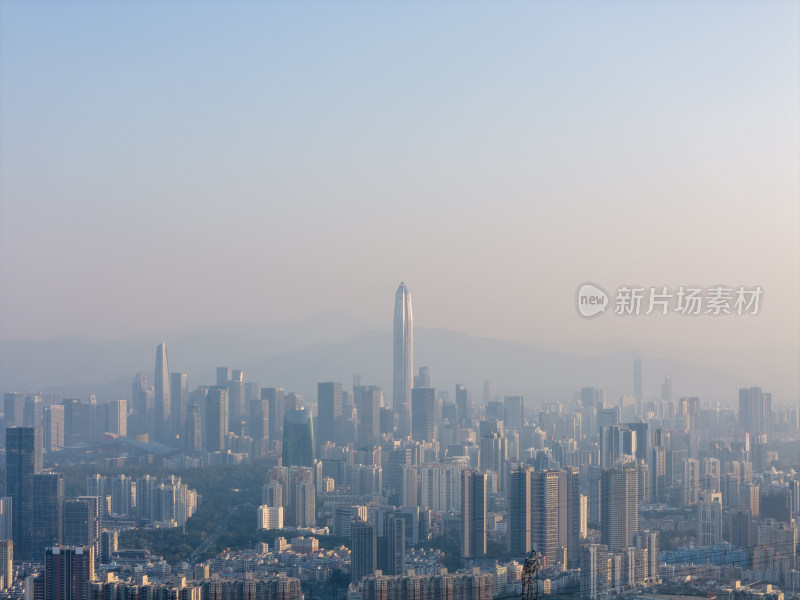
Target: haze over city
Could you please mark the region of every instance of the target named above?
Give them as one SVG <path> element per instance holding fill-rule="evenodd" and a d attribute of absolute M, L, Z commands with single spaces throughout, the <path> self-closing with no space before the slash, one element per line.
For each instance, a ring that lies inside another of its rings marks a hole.
<path fill-rule="evenodd" d="M 610 599 L 800 600 L 800 2 L 521 1 L 517 2 L 209 1 L 203 2 L 0 1 L 0 600 L 523 600 Z"/>

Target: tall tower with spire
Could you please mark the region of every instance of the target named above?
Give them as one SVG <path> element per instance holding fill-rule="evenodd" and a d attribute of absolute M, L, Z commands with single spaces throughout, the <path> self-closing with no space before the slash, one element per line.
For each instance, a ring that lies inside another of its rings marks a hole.
<path fill-rule="evenodd" d="M 399 429 L 403 436 L 409 435 L 411 430 L 411 395 L 413 376 L 413 323 L 411 297 L 408 288 L 402 281 L 396 293 L 394 317 L 393 407 L 395 414 L 399 416 Z"/>
<path fill-rule="evenodd" d="M 171 424 L 170 420 L 171 412 L 169 377 L 166 348 L 163 342 L 157 346 L 156 356 L 154 388 L 155 422 L 155 431 L 151 432 L 160 442 L 167 442 L 170 436 Z"/>

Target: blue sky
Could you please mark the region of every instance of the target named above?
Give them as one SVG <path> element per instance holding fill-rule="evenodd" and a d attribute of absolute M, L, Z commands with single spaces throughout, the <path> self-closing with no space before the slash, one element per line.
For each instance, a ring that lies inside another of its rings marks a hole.
<path fill-rule="evenodd" d="M 410 284 L 418 324 L 528 341 L 626 336 L 636 339 L 746 345 L 797 342 L 800 263 L 798 241 L 798 87 L 800 4 L 790 2 L 4 2 L 0 6 L 0 339 L 39 338 L 76 334 L 112 338 L 231 320 L 271 322 L 298 318 L 335 305 L 376 320 L 391 319 L 393 293 L 400 279 Z M 586 280 L 605 285 L 759 284 L 765 288 L 765 312 L 756 319 L 687 321 L 654 319 L 582 321 L 573 307 L 575 289 Z"/>

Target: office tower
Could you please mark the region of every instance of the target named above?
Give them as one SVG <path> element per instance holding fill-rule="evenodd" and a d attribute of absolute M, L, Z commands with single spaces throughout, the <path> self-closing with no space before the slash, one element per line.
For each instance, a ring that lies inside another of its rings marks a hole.
<path fill-rule="evenodd" d="M 465 426 L 469 424 L 471 419 L 471 409 L 468 389 L 464 385 L 456 384 L 455 394 L 457 410 L 457 422 L 459 426 Z"/>
<path fill-rule="evenodd" d="M 157 439 L 162 442 L 169 442 L 171 423 L 171 405 L 170 396 L 169 377 L 166 347 L 163 342 L 157 346 L 156 354 L 154 388 L 155 430 L 152 432 Z"/>
<path fill-rule="evenodd" d="M 408 436 L 411 432 L 411 396 L 413 373 L 413 321 L 410 291 L 402 281 L 396 293 L 394 315 L 393 374 L 393 409 L 395 414 L 399 419 L 399 428 L 401 436 Z"/>
<path fill-rule="evenodd" d="M 205 422 L 205 433 L 204 440 L 206 448 L 209 452 L 222 451 L 226 450 L 226 437 L 229 430 L 229 414 L 228 391 L 226 388 L 218 387 L 209 388 L 206 401 Z"/>
<path fill-rule="evenodd" d="M 229 380 L 227 385 L 229 401 L 229 409 L 231 420 L 239 421 L 246 414 L 245 399 L 245 388 L 244 375 L 243 371 L 231 368 Z"/>
<path fill-rule="evenodd" d="M 104 428 L 103 426 L 104 433 L 109 433 L 120 436 L 127 436 L 127 399 L 119 399 L 115 400 L 111 400 L 105 407 Z M 45 448 L 47 448 L 47 444 L 45 441 Z"/>
<path fill-rule="evenodd" d="M 672 382 L 670 377 L 665 377 L 664 381 L 661 387 L 661 398 L 663 402 L 672 402 Z"/>
<path fill-rule="evenodd" d="M 99 496 L 83 496 L 64 502 L 63 515 L 63 544 L 69 546 L 91 546 L 95 548 L 95 557 L 101 556 L 101 531 L 102 523 L 101 500 Z"/>
<path fill-rule="evenodd" d="M 132 391 L 131 402 L 134 415 L 132 426 L 133 433 L 137 435 L 148 434 L 152 431 L 154 422 L 153 391 L 147 387 L 147 378 L 145 373 L 139 372 L 134 378 L 132 384 Z M 66 409 L 67 405 L 65 401 L 65 416 L 66 422 L 65 429 L 65 437 L 68 446 L 72 444 L 68 435 L 69 427 L 69 416 Z"/>
<path fill-rule="evenodd" d="M 336 507 L 334 517 L 334 535 L 344 537 L 351 537 L 352 531 L 352 526 L 359 521 L 366 521 L 368 517 L 368 510 L 366 506 L 360 505 L 352 506 L 340 506 Z"/>
<path fill-rule="evenodd" d="M 418 374 L 414 376 L 413 381 L 413 387 L 426 388 L 431 387 L 431 383 L 430 368 L 427 366 L 423 366 L 418 368 Z"/>
<path fill-rule="evenodd" d="M 383 530 L 378 542 L 378 567 L 385 575 L 401 575 L 405 573 L 405 546 L 406 532 L 405 528 L 406 520 L 396 512 L 390 511 L 383 514 Z"/>
<path fill-rule="evenodd" d="M 65 415 L 64 430 L 65 446 L 70 447 L 80 443 L 82 439 L 86 417 L 83 407 L 79 399 L 66 399 L 61 402 L 64 407 L 64 417 Z"/>
<path fill-rule="evenodd" d="M 216 386 L 221 387 L 227 389 L 232 376 L 232 369 L 229 367 L 217 367 L 216 372 L 217 383 Z"/>
<path fill-rule="evenodd" d="M 37 557 L 32 557 L 33 489 L 33 475 L 42 470 L 42 434 L 40 428 L 12 427 L 6 430 L 6 494 L 12 498 L 13 516 L 13 540 L 16 553 L 19 558 L 29 560 Z"/>
<path fill-rule="evenodd" d="M 683 503 L 685 506 L 697 504 L 700 490 L 700 470 L 699 461 L 691 458 L 684 459 L 683 480 Z"/>
<path fill-rule="evenodd" d="M 25 398 L 23 394 L 14 392 L 8 392 L 4 394 L 4 417 L 6 427 L 21 427 L 24 423 L 24 406 Z"/>
<path fill-rule="evenodd" d="M 13 541 L 8 539 L 0 539 L 0 579 L 2 579 L 2 589 L 8 589 L 13 583 Z"/>
<path fill-rule="evenodd" d="M 267 449 L 267 442 L 270 438 L 270 404 L 269 395 L 267 392 L 268 388 L 261 388 L 258 395 L 249 399 L 249 432 L 255 443 L 260 448 L 259 455 L 263 455 Z"/>
<path fill-rule="evenodd" d="M 412 438 L 419 441 L 434 441 L 435 433 L 436 391 L 434 388 L 426 387 L 419 387 L 412 390 L 412 408 L 411 412 L 412 416 Z"/>
<path fill-rule="evenodd" d="M 377 532 L 375 526 L 363 521 L 359 520 L 353 523 L 351 527 L 351 542 L 352 546 L 351 563 L 351 579 L 353 583 L 359 583 L 363 577 L 373 575 L 377 567 L 377 557 L 378 553 Z"/>
<path fill-rule="evenodd" d="M 631 422 L 623 424 L 627 429 L 635 433 L 636 443 L 633 454 L 638 462 L 643 460 L 649 463 L 651 457 L 650 452 L 650 433 L 648 424 L 643 422 Z"/>
<path fill-rule="evenodd" d="M 470 470 L 462 470 L 461 499 L 462 538 L 461 549 L 463 557 L 480 557 L 486 555 L 487 541 L 487 512 L 488 478 L 486 474 Z"/>
<path fill-rule="evenodd" d="M 44 600 L 84 600 L 90 598 L 89 583 L 96 579 L 95 570 L 95 556 L 93 547 L 68 547 L 54 546 L 46 549 L 45 558 L 44 591 Z"/>
<path fill-rule="evenodd" d="M 624 455 L 636 457 L 638 448 L 638 437 L 636 432 L 623 425 L 604 426 L 601 430 L 600 449 L 600 461 L 601 467 L 606 468 L 613 466 L 618 459 Z"/>
<path fill-rule="evenodd" d="M 532 546 L 544 556 L 548 567 L 553 566 L 558 560 L 559 534 L 559 472 L 555 470 L 544 470 L 533 472 L 531 492 L 532 496 L 531 506 L 532 516 Z"/>
<path fill-rule="evenodd" d="M 638 478 L 635 459 L 630 456 L 621 456 L 615 465 L 602 471 L 601 488 L 601 542 L 613 551 L 622 549 L 631 545 L 633 537 L 638 531 Z"/>
<path fill-rule="evenodd" d="M 523 396 L 504 396 L 503 409 L 504 413 L 503 417 L 505 430 L 521 429 L 524 424 Z"/>
<path fill-rule="evenodd" d="M 11 540 L 13 537 L 13 502 L 11 496 L 7 496 L 3 497 L 0 497 L 0 539 L 5 540 Z"/>
<path fill-rule="evenodd" d="M 287 410 L 284 416 L 282 454 L 282 466 L 300 466 L 313 467 L 316 456 L 315 449 L 315 436 L 313 418 L 311 412 L 304 409 L 298 410 Z"/>
<path fill-rule="evenodd" d="M 484 381 L 483 388 L 483 405 L 486 406 L 490 402 L 494 401 L 494 383 L 493 379 L 489 379 Z"/>
<path fill-rule="evenodd" d="M 643 398 L 643 368 L 642 359 L 638 358 L 634 360 L 634 369 L 633 380 L 634 394 L 636 401 L 640 403 Z"/>
<path fill-rule="evenodd" d="M 578 568 L 580 561 L 581 517 L 580 472 L 579 467 L 567 467 L 559 470 L 559 490 L 558 494 L 559 502 L 558 508 L 559 512 L 559 524 L 558 528 L 559 536 L 558 548 L 566 548 L 567 554 L 568 568 Z"/>
<path fill-rule="evenodd" d="M 722 541 L 722 496 L 720 492 L 705 490 L 700 492 L 698 506 L 698 535 L 697 533 L 698 546 L 703 547 L 708 547 L 713 546 Z"/>
<path fill-rule="evenodd" d="M 44 409 L 44 421 L 43 438 L 44 450 L 50 452 L 56 452 L 62 450 L 64 446 L 64 429 L 65 421 L 63 405 L 54 405 Z"/>
<path fill-rule="evenodd" d="M 269 405 L 269 439 L 281 439 L 284 416 L 284 389 L 279 387 L 261 388 L 262 398 L 267 398 Z"/>
<path fill-rule="evenodd" d="M 171 424 L 173 436 L 183 436 L 187 416 L 189 392 L 188 383 L 188 373 L 178 372 L 172 372 L 170 377 Z"/>
<path fill-rule="evenodd" d="M 609 572 L 609 554 L 607 545 L 597 544 L 586 544 L 581 548 L 580 557 L 580 595 L 593 600 L 606 597 L 608 592 Z"/>
<path fill-rule="evenodd" d="M 296 511 L 295 522 L 298 527 L 316 527 L 316 509 L 315 505 L 316 495 L 316 486 L 310 482 L 297 483 L 296 490 L 296 496 L 295 509 Z"/>
<path fill-rule="evenodd" d="M 369 445 L 377 443 L 380 438 L 380 414 L 382 394 L 382 388 L 379 386 L 367 386 L 359 385 L 354 388 L 354 398 L 359 420 L 358 437 L 361 444 Z"/>
<path fill-rule="evenodd" d="M 33 475 L 32 524 L 32 554 L 35 560 L 40 560 L 46 547 L 61 543 L 63 526 L 64 481 L 63 474 L 49 471 L 45 471 Z"/>
<path fill-rule="evenodd" d="M 508 551 L 517 556 L 527 556 L 531 549 L 531 490 L 533 470 L 518 464 L 513 466 L 509 474 L 509 481 L 506 493 L 508 510 Z"/>
<path fill-rule="evenodd" d="M 25 396 L 23 415 L 23 426 L 41 428 L 43 425 L 43 407 L 42 398 L 40 395 L 33 394 Z"/>
<path fill-rule="evenodd" d="M 765 434 L 769 436 L 771 432 L 772 420 L 772 401 L 771 394 L 762 392 L 761 388 L 757 387 L 743 388 L 739 390 L 739 420 L 740 426 L 743 432 L 755 435 Z"/>
<path fill-rule="evenodd" d="M 336 440 L 335 427 L 337 419 L 342 416 L 342 384 L 339 382 L 320 382 L 318 385 L 318 395 L 317 400 L 318 404 L 317 435 L 317 439 L 320 446 L 326 442 Z"/>

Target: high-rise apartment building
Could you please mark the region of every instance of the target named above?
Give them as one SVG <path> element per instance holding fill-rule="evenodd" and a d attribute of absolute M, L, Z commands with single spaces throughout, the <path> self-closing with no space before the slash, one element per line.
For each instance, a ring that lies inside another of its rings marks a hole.
<path fill-rule="evenodd" d="M 351 525 L 351 544 L 352 548 L 351 561 L 351 580 L 355 583 L 360 582 L 363 577 L 373 575 L 377 567 L 378 546 L 377 537 L 377 532 L 375 526 L 364 521 L 358 520 Z"/>
<path fill-rule="evenodd" d="M 602 471 L 601 488 L 601 541 L 612 551 L 622 549 L 632 545 L 633 537 L 638 531 L 638 477 L 635 458 L 628 456 L 622 456 L 614 466 Z"/>
<path fill-rule="evenodd" d="M 700 491 L 699 500 L 697 505 L 698 517 L 698 522 L 697 545 L 701 547 L 709 547 L 714 546 L 722 541 L 722 493 L 709 490 Z"/>
<path fill-rule="evenodd" d="M 480 557 L 486 555 L 487 541 L 487 510 L 488 482 L 486 474 L 470 470 L 463 470 L 462 475 L 462 497 L 461 508 L 462 530 L 462 557 Z"/>

